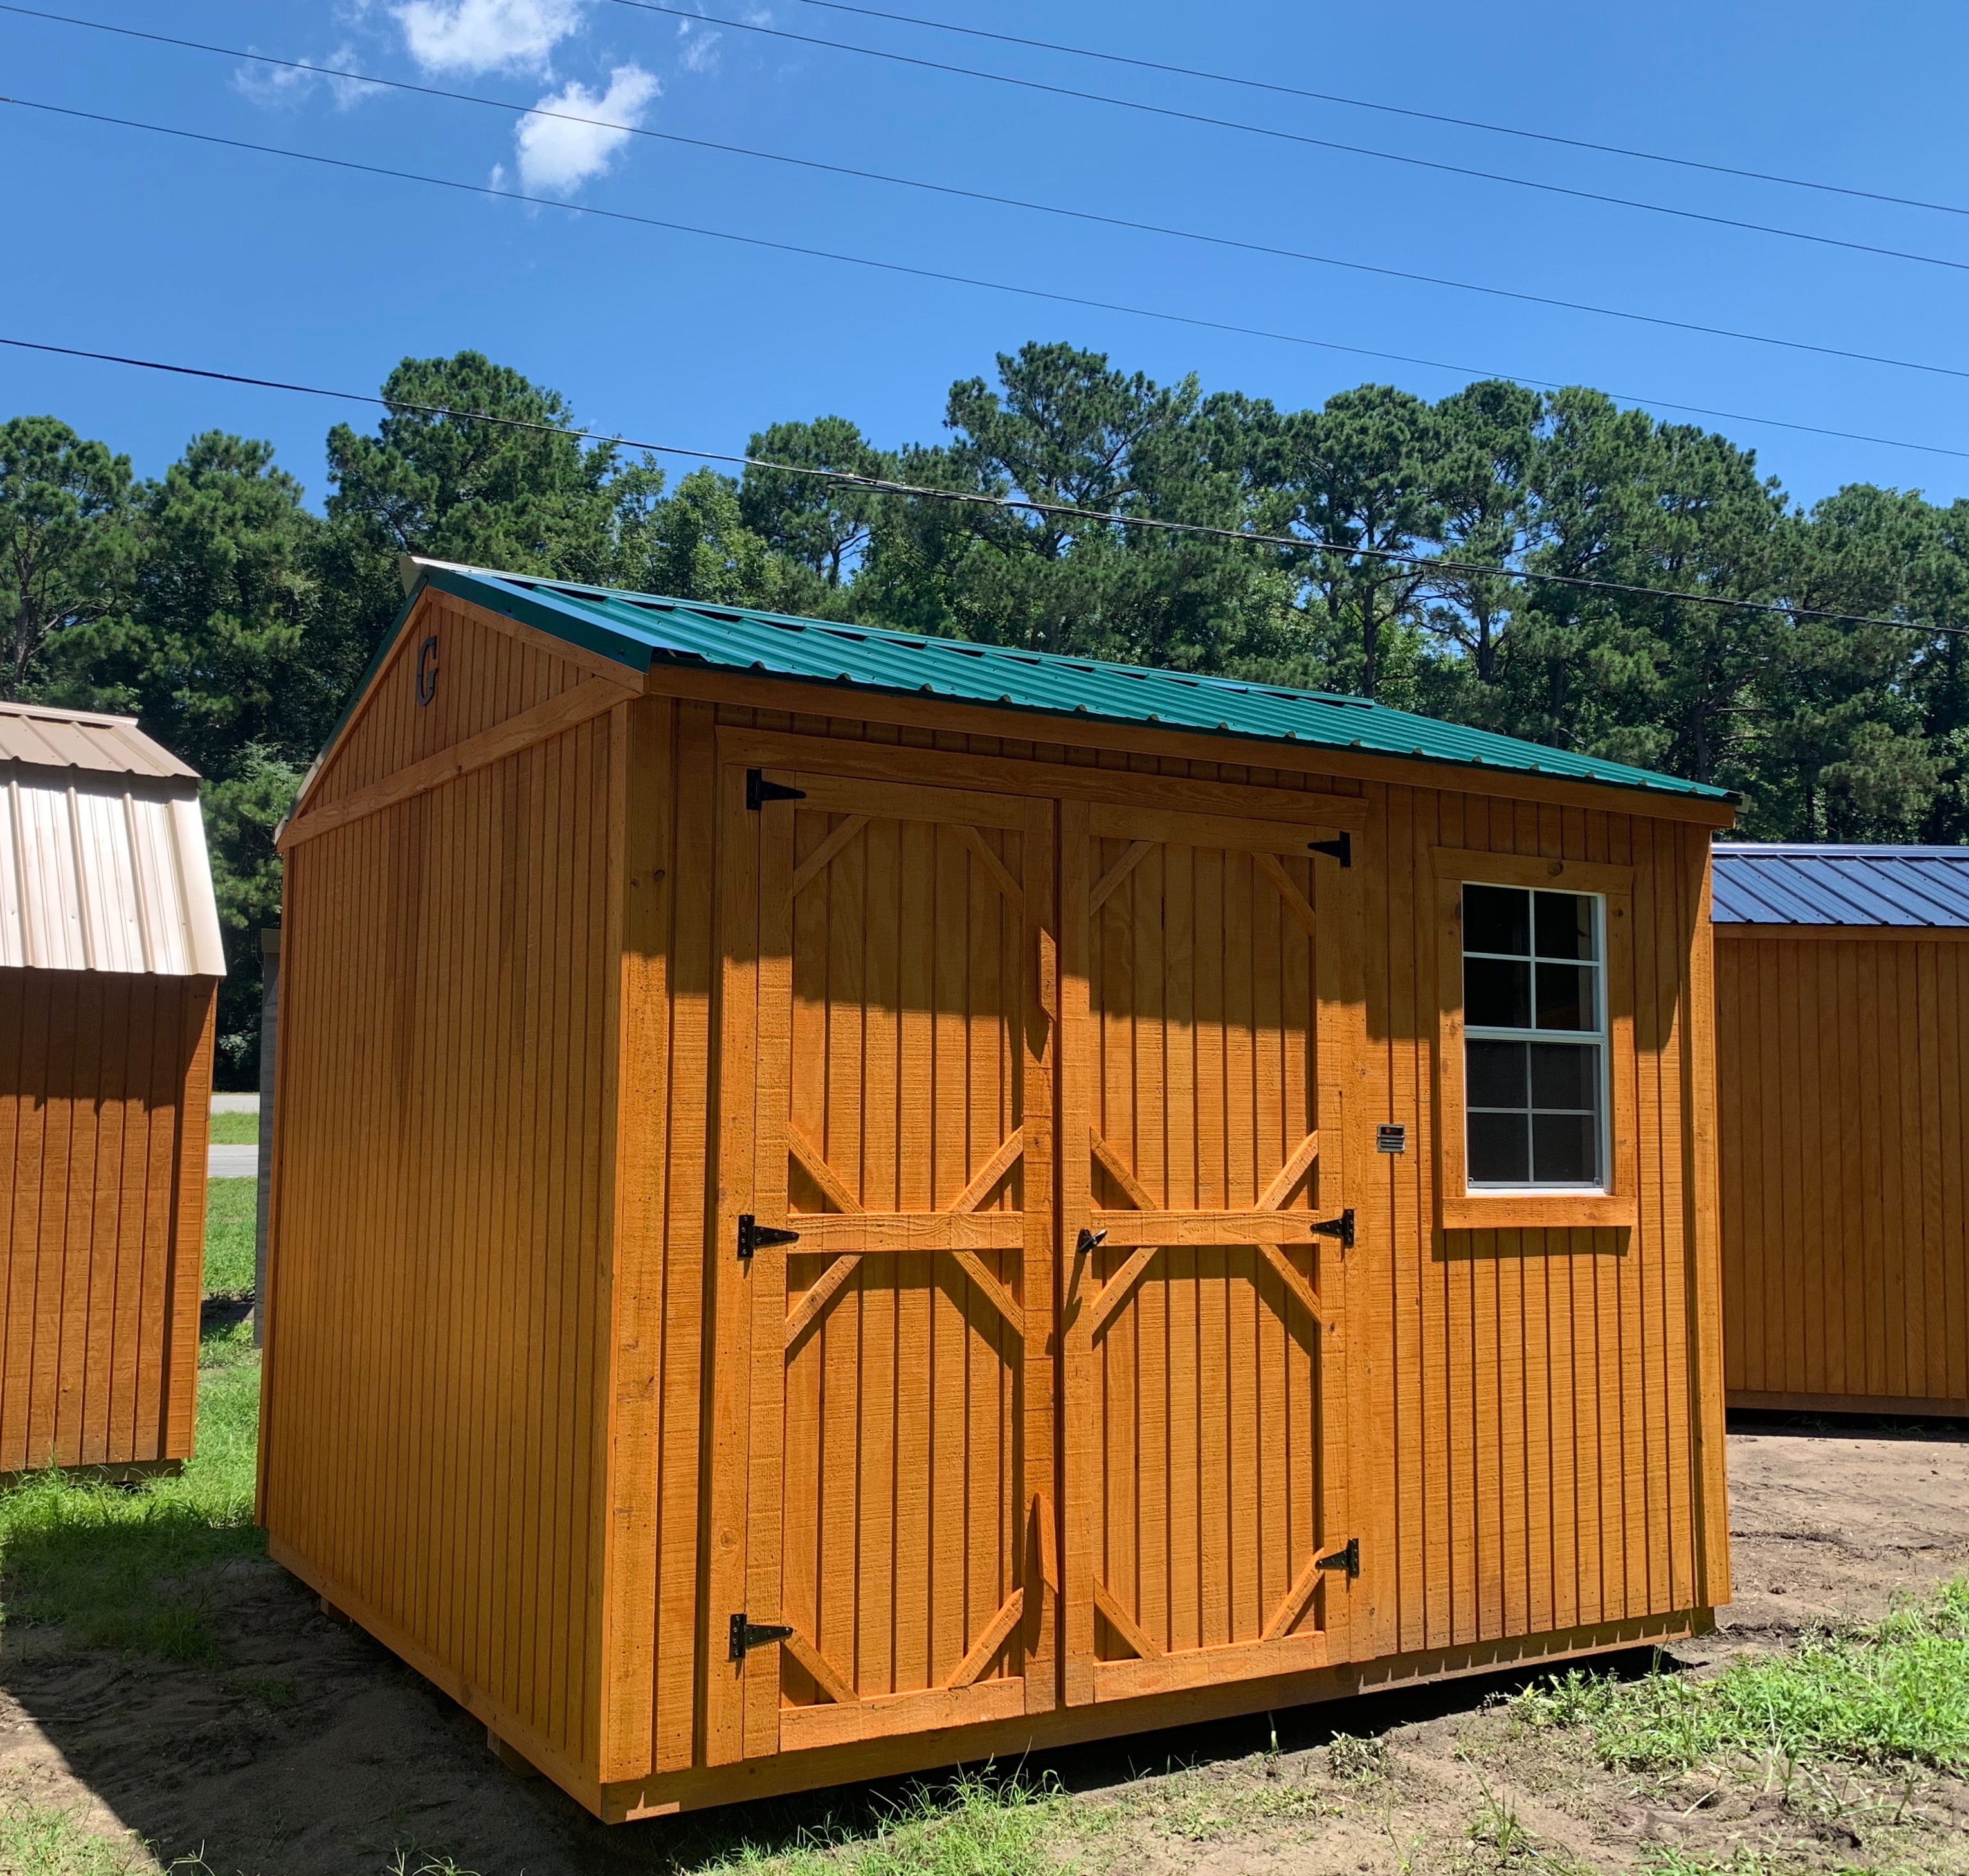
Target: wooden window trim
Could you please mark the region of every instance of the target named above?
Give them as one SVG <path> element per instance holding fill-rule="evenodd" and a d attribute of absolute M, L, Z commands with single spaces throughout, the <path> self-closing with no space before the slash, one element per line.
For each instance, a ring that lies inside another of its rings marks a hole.
<path fill-rule="evenodd" d="M 1438 1029 L 1438 1221 L 1446 1232 L 1534 1227 L 1633 1227 L 1639 1222 L 1632 930 L 1633 870 L 1626 866 L 1436 847 L 1428 854 L 1435 884 L 1439 967 Z M 1611 1185 L 1604 1194 L 1468 1190 L 1465 1156 L 1461 888 L 1466 883 L 1594 893 L 1604 899 L 1605 958 L 1603 979 L 1607 1003 Z"/>

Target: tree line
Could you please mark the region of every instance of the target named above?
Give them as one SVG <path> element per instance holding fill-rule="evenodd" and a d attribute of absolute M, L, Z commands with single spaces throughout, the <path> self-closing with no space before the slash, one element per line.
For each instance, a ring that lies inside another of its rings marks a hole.
<path fill-rule="evenodd" d="M 373 433 L 331 429 L 321 512 L 266 444 L 215 431 L 197 436 L 160 480 L 139 481 L 127 458 L 47 416 L 0 423 L 0 643 L 8 695 L 126 713 L 199 770 L 233 971 L 221 1002 L 222 1074 L 248 1081 L 257 1046 L 258 929 L 279 917 L 275 828 L 401 604 L 395 558 L 404 552 L 686 598 L 1371 696 L 1393 705 L 1740 789 L 1750 837 L 1954 843 L 1969 839 L 1969 503 L 1857 483 L 1805 508 L 1726 437 L 1625 408 L 1584 387 L 1543 394 L 1504 381 L 1478 381 L 1433 403 L 1387 385 L 1363 384 L 1306 410 L 1120 371 L 1101 354 L 1035 342 L 949 390 L 943 441 L 886 449 L 842 416 L 777 423 L 751 437 L 747 454 L 769 462 L 1290 538 L 1267 546 L 876 492 L 766 468 L 667 475 L 654 460 L 583 439 L 563 398 L 476 353 L 401 363 L 381 388 L 390 409 Z M 1600 591 L 1514 579 L 1506 569 L 1568 574 L 1646 591 Z M 1900 622 L 1850 625 L 1811 616 L 1829 611 Z M 433 410 L 517 419 L 502 427 Z"/>

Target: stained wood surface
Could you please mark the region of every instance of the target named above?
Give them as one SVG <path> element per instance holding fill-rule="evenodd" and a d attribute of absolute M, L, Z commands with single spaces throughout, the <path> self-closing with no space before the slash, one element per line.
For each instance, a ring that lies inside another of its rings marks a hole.
<path fill-rule="evenodd" d="M 1051 1181 L 1044 1128 L 1026 1128 L 1032 1092 L 1045 1090 L 1036 944 L 1050 886 L 1049 816 L 1020 799 L 767 770 L 765 779 L 803 797 L 747 809 L 742 770 L 728 769 L 722 791 L 728 948 L 722 1105 L 728 1177 L 719 1226 L 719 1256 L 731 1265 L 739 1213 L 800 1236 L 793 1246 L 762 1247 L 720 1285 L 750 1326 L 746 1407 L 714 1438 L 713 1518 L 744 1541 L 743 1607 L 752 1621 L 789 1625 L 790 1640 L 757 1650 L 738 1670 L 713 1666 L 708 1729 L 715 1752 L 739 1756 L 989 1719 L 1026 1708 L 1026 1656 L 1043 1657 L 1040 1586 L 1027 1583 L 1027 1505 L 1053 1481 L 1024 1436 L 1050 1419 L 1049 1391 L 1030 1398 L 1027 1355 L 1051 1335 Z M 1024 1633 L 1027 1588 L 1034 1594 L 1034 1635 Z"/>
<path fill-rule="evenodd" d="M 303 796 L 302 811 L 336 805 L 530 709 L 537 708 L 594 676 L 628 682 L 627 670 L 437 593 L 427 592 L 344 727 Z M 418 666 L 423 645 L 433 637 L 437 644 L 426 666 L 436 672 L 428 703 L 418 701 Z"/>
<path fill-rule="evenodd" d="M 0 1472 L 188 1458 L 193 1438 L 215 987 L 212 980 L 14 969 L 0 971 L 0 1161 L 8 1175 L 0 1201 L 6 1261 L 0 1304 Z"/>
<path fill-rule="evenodd" d="M 604 715 L 442 787 L 304 843 L 289 860 L 284 941 L 276 1215 L 271 1253 L 261 1516 L 274 1539 L 313 1564 L 342 1605 L 369 1609 L 563 1762 L 597 1767 L 602 1709 L 599 1673 L 607 1362 L 613 1310 L 605 1262 L 614 1210 L 605 1067 L 618 1045 L 610 1012 L 624 954 L 621 919 L 608 903 L 619 833 L 618 724 Z"/>
<path fill-rule="evenodd" d="M 1714 1142 L 1704 1145 L 1710 997 L 1695 990 L 1707 837 L 1679 812 L 1629 815 L 1589 789 L 1508 801 L 1290 756 L 1276 769 L 1203 758 L 1199 738 L 1098 748 L 997 734 L 1031 722 L 900 698 L 869 703 L 734 678 L 709 689 L 666 672 L 645 698 L 301 845 L 290 878 L 293 993 L 316 1017 L 283 1036 L 284 1125 L 273 1301 L 265 1503 L 284 1551 L 610 1816 L 941 1761 L 1020 1738 L 1060 1739 L 1313 1696 L 1341 1672 L 1399 1678 L 1685 1631 L 1725 1589 L 1714 1235 Z M 1631 873 L 1634 1226 L 1441 1230 L 1438 925 L 1430 847 Z M 390 666 L 336 755 L 363 789 L 453 747 L 405 717 Z M 448 732 L 460 744 L 598 674 L 537 669 L 525 636 L 486 626 L 517 680 Z M 741 1263 L 734 1237 L 742 1212 L 803 1236 Z M 744 808 L 746 767 L 807 789 L 806 801 Z M 730 1662 L 729 1617 L 797 1631 Z M 1345 1200 L 1358 1219 L 1352 1254 L 1307 1228 Z M 1353 835 L 1351 869 L 1306 851 L 1335 828 Z M 1358 1582 L 1315 1567 L 1358 1536 Z M 1406 1128 L 1403 1155 L 1367 1148 L 1381 1122 Z M 1082 1223 L 1110 1239 L 1076 1259 Z"/>
<path fill-rule="evenodd" d="M 1313 860 L 1305 825 L 1074 802 L 1063 810 L 1062 1239 L 1077 1246 L 1066 1266 L 1066 1693 L 1074 1703 L 1316 1667 L 1346 1657 L 1345 1614 L 1356 1585 L 1317 1566 L 1347 1541 L 1347 1270 L 1339 1243 L 1310 1228 L 1345 1207 L 1344 1089 L 1358 1048 L 1358 926 L 1341 909 L 1354 883 L 1331 859 Z"/>
<path fill-rule="evenodd" d="M 1839 1410 L 1969 1411 L 1969 1194 L 1964 1194 L 1965 1123 L 1969 1116 L 1969 951 L 1953 940 L 1854 934 L 1841 940 L 1729 925 L 1716 928 L 1716 1000 L 1727 1386 L 1744 1403 Z"/>

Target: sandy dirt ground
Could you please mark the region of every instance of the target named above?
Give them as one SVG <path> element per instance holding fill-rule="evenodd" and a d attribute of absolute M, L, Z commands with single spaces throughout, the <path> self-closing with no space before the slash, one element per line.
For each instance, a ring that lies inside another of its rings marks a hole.
<path fill-rule="evenodd" d="M 331 1622 L 284 1572 L 257 1560 L 238 1566 L 216 1592 L 228 1643 L 223 1671 L 69 1651 L 45 1631 L 8 1631 L 0 1660 L 0 1788 L 73 1810 L 102 1832 L 148 1847 L 132 1867 L 161 1868 L 195 1853 L 219 1876 L 362 1876 L 391 1869 L 397 1852 L 442 1853 L 482 1876 L 694 1869 L 751 1841 L 782 1848 L 805 1831 L 864 1825 L 894 1792 L 861 1789 L 735 1812 L 604 1829 L 544 1780 L 521 1781 L 495 1761 L 469 1716 L 360 1632 Z M 1578 1736 L 1517 1728 L 1491 1696 L 1516 1684 L 1490 1679 L 1278 1715 L 1276 1745 L 1263 1717 L 1061 1754 L 1044 1767 L 1064 1788 L 1057 1842 L 1064 1861 L 1096 1871 L 1400 1876 L 1523 1868 L 1558 1871 L 1969 1870 L 1969 1787 L 1943 1778 L 1886 1792 L 1838 1778 L 1800 1790 L 1697 1776 L 1655 1786 L 1600 1767 Z M 1922 1591 L 1969 1567 L 1969 1434 L 1802 1427 L 1744 1422 L 1730 1443 L 1736 1596 L 1717 1635 L 1678 1653 L 1699 1664 L 1789 1641 L 1810 1624 L 1880 1614 L 1899 1592 Z"/>

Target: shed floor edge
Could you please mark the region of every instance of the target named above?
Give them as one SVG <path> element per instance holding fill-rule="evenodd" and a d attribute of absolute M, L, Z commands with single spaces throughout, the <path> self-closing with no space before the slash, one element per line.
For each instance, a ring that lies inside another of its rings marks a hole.
<path fill-rule="evenodd" d="M 1733 1411 L 1851 1414 L 1881 1416 L 1915 1416 L 1969 1419 L 1969 1398 L 1757 1391 L 1731 1388 L 1726 1390 L 1726 1406 Z"/>
<path fill-rule="evenodd" d="M 407 1635 L 400 1626 L 268 1530 L 268 1555 L 482 1723 L 540 1771 L 596 1816 L 605 1816 L 598 1766 L 582 1764 L 566 1755 L 507 1706 L 488 1695 Z"/>
<path fill-rule="evenodd" d="M 1238 1682 L 1131 1700 L 1102 1703 L 963 1729 L 951 1729 L 780 1754 L 736 1764 L 679 1771 L 603 1787 L 598 1813 L 605 1823 L 620 1823 L 987 1760 L 1010 1761 L 1033 1751 L 1252 1713 L 1319 1703 L 1513 1667 L 1559 1662 L 1636 1645 L 1672 1642 L 1714 1628 L 1713 1611 L 1706 1607 L 1571 1630 L 1387 1657 L 1289 1676 Z"/>

